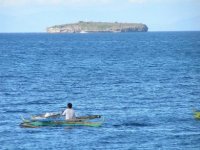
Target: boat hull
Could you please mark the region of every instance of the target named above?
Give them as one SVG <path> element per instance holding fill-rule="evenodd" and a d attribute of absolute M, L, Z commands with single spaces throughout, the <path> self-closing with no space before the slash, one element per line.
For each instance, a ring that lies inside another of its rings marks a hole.
<path fill-rule="evenodd" d="M 83 126 L 98 127 L 102 125 L 102 122 L 84 122 L 68 121 L 26 121 L 22 123 L 21 122 L 20 126 L 23 127 L 38 128 L 36 127 L 48 127 L 46 126 L 53 127 L 68 126 Z"/>
<path fill-rule="evenodd" d="M 198 111 L 194 112 L 194 117 L 195 119 L 199 119 L 200 121 L 200 112 L 196 112 Z"/>

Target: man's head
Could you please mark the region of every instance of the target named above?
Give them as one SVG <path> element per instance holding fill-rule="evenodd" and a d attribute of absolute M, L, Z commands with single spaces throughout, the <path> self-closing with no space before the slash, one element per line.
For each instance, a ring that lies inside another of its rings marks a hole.
<path fill-rule="evenodd" d="M 71 109 L 72 108 L 72 104 L 70 103 L 69 102 L 67 106 L 69 106 L 67 107 Z"/>

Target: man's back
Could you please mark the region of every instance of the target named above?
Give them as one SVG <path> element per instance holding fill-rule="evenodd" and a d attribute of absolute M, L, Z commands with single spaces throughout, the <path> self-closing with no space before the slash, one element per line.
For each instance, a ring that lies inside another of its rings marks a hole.
<path fill-rule="evenodd" d="M 66 116 L 65 117 L 66 120 L 73 119 L 75 118 L 75 112 L 71 107 L 70 109 L 68 108 L 61 114 Z"/>

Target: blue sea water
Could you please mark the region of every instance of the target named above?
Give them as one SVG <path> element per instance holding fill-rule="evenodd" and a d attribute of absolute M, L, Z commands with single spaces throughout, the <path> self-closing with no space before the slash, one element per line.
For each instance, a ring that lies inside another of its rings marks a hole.
<path fill-rule="evenodd" d="M 103 149 L 110 150 L 114 149 L 125 150 L 142 150 L 146 149 L 153 150 L 161 149 L 168 150 L 200 150 L 200 121 L 193 119 L 193 109 L 200 109 L 200 32 L 148 32 L 146 33 L 102 33 L 80 34 L 46 34 L 42 33 L 16 34 L 0 34 L 0 150 L 14 150 L 18 149 L 35 150 L 42 149 L 49 150 L 53 149 L 86 150 L 94 150 Z M 72 102 L 78 116 L 96 114 L 102 115 L 106 118 L 103 126 L 97 128 L 91 127 L 67 127 L 22 128 L 18 125 L 22 122 L 21 115 L 27 118 L 31 115 L 49 112 L 58 112 L 64 110 L 68 102 Z"/>

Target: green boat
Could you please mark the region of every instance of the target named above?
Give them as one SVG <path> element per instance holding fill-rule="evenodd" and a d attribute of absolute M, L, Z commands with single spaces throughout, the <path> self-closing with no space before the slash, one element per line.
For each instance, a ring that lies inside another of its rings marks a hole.
<path fill-rule="evenodd" d="M 44 113 L 46 114 L 34 115 L 36 116 L 31 116 L 31 120 L 41 120 L 46 119 L 53 118 L 53 119 L 62 117 L 61 113 Z M 101 115 L 87 115 L 89 116 L 84 116 L 76 117 L 75 121 L 76 119 L 76 121 L 79 120 L 88 120 L 92 119 L 101 118 Z"/>
<path fill-rule="evenodd" d="M 200 119 L 200 112 L 196 111 L 194 113 L 194 118 L 196 119 Z"/>
<path fill-rule="evenodd" d="M 103 124 L 103 120 L 99 122 L 94 122 L 88 121 L 92 119 L 103 118 L 99 115 L 92 115 L 90 116 L 86 116 L 78 117 L 75 119 L 67 121 L 65 120 L 55 120 L 54 118 L 51 120 L 47 120 L 49 119 L 49 115 L 48 118 L 38 119 L 34 119 L 36 118 L 40 118 L 36 116 L 33 120 L 33 118 L 32 116 L 30 120 L 27 120 L 22 117 L 23 121 L 20 125 L 21 127 L 30 128 L 48 127 L 54 127 L 71 126 L 82 126 L 97 127 L 101 126 Z"/>
<path fill-rule="evenodd" d="M 43 127 L 47 126 L 52 127 L 67 126 L 83 126 L 98 127 L 102 125 L 102 122 L 84 122 L 68 121 L 31 121 L 27 122 L 28 121 L 21 123 L 21 125 L 19 126 L 24 127 L 32 128 Z"/>

